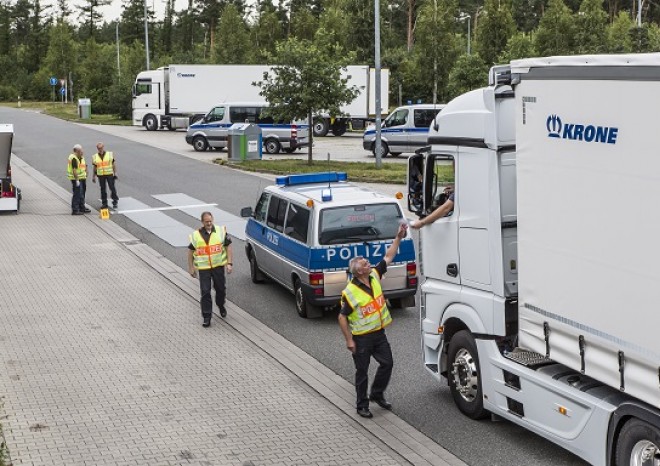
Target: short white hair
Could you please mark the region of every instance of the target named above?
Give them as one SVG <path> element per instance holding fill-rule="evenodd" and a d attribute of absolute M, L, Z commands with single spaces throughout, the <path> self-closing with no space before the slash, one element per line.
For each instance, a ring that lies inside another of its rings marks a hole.
<path fill-rule="evenodd" d="M 78 150 L 82 150 L 82 146 L 79 144 L 77 144 L 73 146 L 73 150 L 75 151 Z"/>

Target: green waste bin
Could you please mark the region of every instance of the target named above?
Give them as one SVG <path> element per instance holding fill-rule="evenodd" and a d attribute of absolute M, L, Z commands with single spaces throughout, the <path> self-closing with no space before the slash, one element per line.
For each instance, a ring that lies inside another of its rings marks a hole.
<path fill-rule="evenodd" d="M 80 119 L 91 119 L 91 100 L 88 98 L 83 98 L 78 100 L 78 114 Z"/>
<path fill-rule="evenodd" d="M 236 123 L 231 126 L 228 131 L 228 159 L 234 161 L 240 161 L 258 159 L 262 159 L 262 133 L 261 128 L 257 125 L 249 123 Z"/>

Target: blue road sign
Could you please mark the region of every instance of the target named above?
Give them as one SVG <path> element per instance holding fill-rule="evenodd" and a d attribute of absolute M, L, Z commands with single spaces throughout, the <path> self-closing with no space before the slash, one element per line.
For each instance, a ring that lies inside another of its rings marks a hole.
<path fill-rule="evenodd" d="M 61 88 L 60 91 L 59 91 L 62 96 L 66 95 L 66 88 Z"/>
<path fill-rule="evenodd" d="M 57 85 L 58 81 L 56 77 L 51 77 L 50 80 L 50 85 L 53 86 Z"/>

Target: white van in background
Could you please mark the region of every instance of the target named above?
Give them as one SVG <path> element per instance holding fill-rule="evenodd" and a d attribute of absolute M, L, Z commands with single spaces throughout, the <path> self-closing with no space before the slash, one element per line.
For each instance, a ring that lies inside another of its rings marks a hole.
<path fill-rule="evenodd" d="M 441 104 L 417 104 L 398 107 L 383 121 L 381 128 L 381 157 L 386 157 L 389 153 L 395 156 L 405 153 L 412 153 L 416 150 L 427 145 L 429 127 L 435 117 L 445 105 Z M 370 125 L 364 133 L 363 138 L 363 148 L 375 154 L 375 146 L 376 130 L 374 125 Z"/>
<path fill-rule="evenodd" d="M 196 151 L 204 151 L 210 148 L 222 149 L 227 146 L 229 128 L 236 123 L 253 123 L 258 125 L 262 131 L 263 148 L 267 154 L 277 154 L 282 150 L 288 153 L 309 145 L 309 126 L 305 123 L 300 121 L 284 123 L 275 121 L 272 117 L 267 115 L 268 104 L 263 102 L 232 102 L 218 105 L 211 109 L 204 118 L 189 127 L 186 134 L 186 142 L 192 145 Z"/>

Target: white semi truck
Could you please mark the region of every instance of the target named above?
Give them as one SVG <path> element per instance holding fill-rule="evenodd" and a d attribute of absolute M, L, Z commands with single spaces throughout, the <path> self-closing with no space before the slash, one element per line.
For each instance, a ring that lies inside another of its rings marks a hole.
<path fill-rule="evenodd" d="M 660 54 L 557 57 L 519 60 L 491 70 L 489 87 L 462 94 L 447 105 L 431 125 L 428 148 L 409 159 L 411 174 L 423 171 L 421 188 L 416 180 L 409 183 L 410 205 L 422 219 L 446 198 L 443 181 L 454 185 L 454 212 L 420 229 L 422 286 L 420 315 L 423 361 L 429 373 L 447 384 L 460 411 L 475 419 L 492 414 L 514 422 L 563 447 L 595 465 L 660 465 L 660 210 L 660 158 L 658 154 L 658 110 L 660 106 Z"/>
<path fill-rule="evenodd" d="M 195 65 L 173 64 L 155 70 L 143 71 L 138 74 L 133 87 L 132 120 L 134 126 L 144 126 L 147 130 L 187 128 L 190 124 L 200 119 L 213 107 L 224 102 L 247 101 L 264 101 L 263 97 L 259 95 L 260 88 L 251 84 L 263 80 L 263 73 L 271 70 L 269 65 Z M 350 65 L 342 75 L 350 76 L 347 86 L 357 86 L 360 92 L 352 102 L 342 107 L 342 116 L 319 115 L 315 116 L 314 135 L 324 136 L 331 130 L 336 137 L 344 134 L 350 125 L 362 127 L 375 118 L 375 75 L 374 70 L 362 65 Z M 389 108 L 388 90 L 389 86 L 389 70 L 385 69 L 381 73 L 381 116 L 386 116 Z"/>

